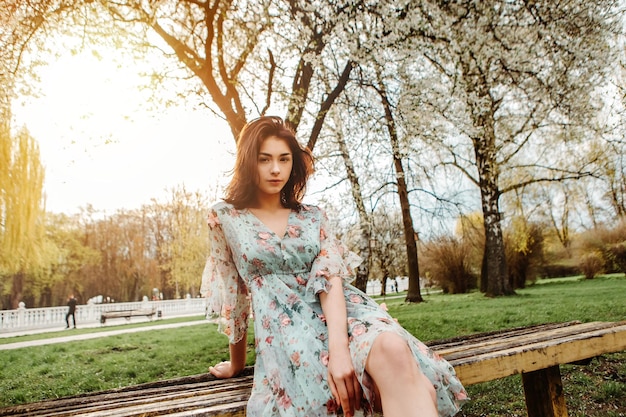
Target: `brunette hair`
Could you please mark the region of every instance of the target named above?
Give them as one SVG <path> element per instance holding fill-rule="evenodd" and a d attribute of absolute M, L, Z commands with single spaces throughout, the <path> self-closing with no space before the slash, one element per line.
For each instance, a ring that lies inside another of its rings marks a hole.
<path fill-rule="evenodd" d="M 257 168 L 259 151 L 264 140 L 271 136 L 275 136 L 285 141 L 289 147 L 292 154 L 293 165 L 290 177 L 281 192 L 281 202 L 284 207 L 299 210 L 306 190 L 307 180 L 313 172 L 313 158 L 309 149 L 300 145 L 295 136 L 294 130 L 282 119 L 276 116 L 263 116 L 247 123 L 240 132 L 237 141 L 237 154 L 232 179 L 227 187 L 224 200 L 238 209 L 248 207 L 255 202 L 257 191 L 258 173 Z"/>

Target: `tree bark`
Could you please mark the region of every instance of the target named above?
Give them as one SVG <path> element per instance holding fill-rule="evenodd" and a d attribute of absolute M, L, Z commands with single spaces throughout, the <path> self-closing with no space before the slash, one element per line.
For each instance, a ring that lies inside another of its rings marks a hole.
<path fill-rule="evenodd" d="M 416 235 L 410 210 L 410 204 L 408 196 L 408 190 L 405 178 L 405 174 L 402 162 L 399 141 L 395 125 L 395 121 L 389 100 L 384 86 L 379 76 L 379 85 L 377 90 L 384 108 L 386 125 L 390 138 L 392 148 L 394 167 L 396 174 L 398 196 L 400 201 L 404 233 L 407 255 L 408 273 L 409 282 L 407 294 L 405 302 L 423 302 L 420 290 L 418 254 L 416 240 Z"/>
<path fill-rule="evenodd" d="M 352 160 L 350 156 L 348 147 L 342 135 L 338 133 L 337 140 L 341 156 L 343 160 L 348 179 L 351 185 L 351 192 L 356 206 L 360 221 L 360 227 L 361 235 L 359 241 L 359 253 L 363 261 L 357 268 L 356 273 L 355 286 L 365 293 L 369 276 L 371 253 L 370 241 L 371 239 L 371 216 L 367 213 L 361 191 L 361 187 Z"/>

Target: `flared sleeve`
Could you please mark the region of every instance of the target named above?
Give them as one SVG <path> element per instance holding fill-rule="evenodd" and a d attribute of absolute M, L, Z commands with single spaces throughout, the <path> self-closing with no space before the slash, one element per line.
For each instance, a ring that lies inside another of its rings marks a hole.
<path fill-rule="evenodd" d="M 206 297 L 209 313 L 217 317 L 218 331 L 228 336 L 230 345 L 236 343 L 246 334 L 250 309 L 250 299 L 247 287 L 237 271 L 222 225 L 214 208 L 208 215 L 209 235 L 209 243 L 210 247 L 209 254 L 202 276 L 201 294 Z"/>
<path fill-rule="evenodd" d="M 331 230 L 325 210 L 319 209 L 319 214 L 320 226 L 319 230 L 320 250 L 312 265 L 307 285 L 305 297 L 307 301 L 312 302 L 317 301 L 317 296 L 321 291 L 328 292 L 331 286 L 328 280 L 332 277 L 336 276 L 341 277 L 344 282 L 351 282 L 355 276 L 355 269 L 363 260 L 353 252 L 349 251 L 345 244 L 337 239 L 335 234 Z"/>

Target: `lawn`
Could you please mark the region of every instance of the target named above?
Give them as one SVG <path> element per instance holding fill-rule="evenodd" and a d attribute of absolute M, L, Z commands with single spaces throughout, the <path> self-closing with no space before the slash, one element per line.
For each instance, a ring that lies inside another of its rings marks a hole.
<path fill-rule="evenodd" d="M 96 391 L 206 372 L 208 365 L 229 358 L 226 338 L 216 332 L 215 324 L 207 323 L 188 327 L 149 331 L 88 340 L 2 351 L 0 355 L 0 407 Z M 559 279 L 540 281 L 535 285 L 518 291 L 516 296 L 489 299 L 478 293 L 460 295 L 424 294 L 425 303 L 405 304 L 401 298 L 378 299 L 387 304 L 390 314 L 421 340 L 427 341 L 478 332 L 542 323 L 576 320 L 583 321 L 626 321 L 626 278 L 622 275 L 601 277 L 593 280 Z M 626 352 L 595 358 L 589 366 L 571 365 L 561 366 L 570 417 L 605 417 L 626 416 Z M 472 399 L 458 417 L 495 417 L 526 416 L 520 376 L 514 376 L 496 381 L 469 386 L 468 391 Z M 33 335 L 0 340 L 5 343 L 49 337 L 51 335 Z M 250 352 L 247 363 L 254 364 L 254 354 Z M 250 331 L 248 342 L 252 347 L 253 335 Z M 96 332 L 102 329 L 85 329 L 84 332 Z"/>

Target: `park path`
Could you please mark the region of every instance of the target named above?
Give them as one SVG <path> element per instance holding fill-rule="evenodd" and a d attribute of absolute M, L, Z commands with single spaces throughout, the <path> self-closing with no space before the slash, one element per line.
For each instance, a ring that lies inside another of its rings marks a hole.
<path fill-rule="evenodd" d="M 184 327 L 208 323 L 204 320 L 195 320 L 193 321 L 149 326 L 115 330 L 92 333 L 74 335 L 70 335 L 44 339 L 3 344 L 0 344 L 0 350 L 6 350 L 23 348 L 28 347 L 69 342 L 80 340 L 86 340 L 116 335 L 155 330 Z M 71 332 L 71 330 L 67 330 L 67 332 Z M 24 333 L 19 334 L 24 336 Z"/>

